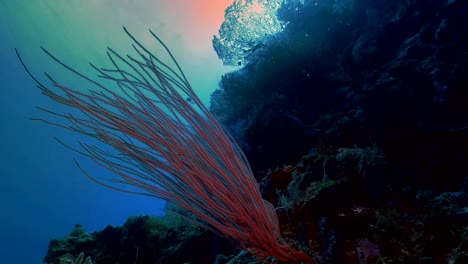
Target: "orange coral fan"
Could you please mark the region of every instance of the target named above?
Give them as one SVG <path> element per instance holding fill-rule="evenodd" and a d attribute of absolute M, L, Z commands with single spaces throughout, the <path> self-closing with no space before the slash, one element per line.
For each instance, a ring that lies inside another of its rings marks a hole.
<path fill-rule="evenodd" d="M 111 88 L 74 70 L 43 49 L 55 61 L 96 86 L 97 91 L 82 92 L 59 84 L 46 74 L 53 83 L 54 88 L 48 88 L 31 75 L 45 94 L 57 102 L 79 110 L 83 113 L 82 118 L 72 114 L 64 115 L 45 110 L 68 121 L 70 125 L 54 124 L 88 136 L 112 148 L 114 152 L 86 143 L 81 143 L 82 149 L 75 149 L 103 167 L 113 172 L 118 177 L 110 179 L 110 183 L 94 177 L 82 171 L 94 181 L 116 190 L 152 196 L 166 200 L 196 216 L 195 222 L 222 237 L 229 239 L 242 248 L 262 259 L 272 256 L 282 262 L 295 263 L 315 263 L 305 253 L 298 251 L 285 243 L 280 236 L 279 224 L 273 207 L 262 198 L 245 155 L 220 124 L 209 112 L 194 92 L 176 61 L 166 46 L 154 33 L 149 31 L 172 59 L 167 63 L 162 61 L 143 46 L 124 28 L 129 37 L 133 40 L 137 57 L 130 56 L 124 57 L 109 48 L 108 55 L 115 69 L 101 69 L 92 65 L 106 81 L 113 81 L 117 87 Z M 127 184 L 142 191 L 137 191 L 120 187 L 115 184 Z"/>

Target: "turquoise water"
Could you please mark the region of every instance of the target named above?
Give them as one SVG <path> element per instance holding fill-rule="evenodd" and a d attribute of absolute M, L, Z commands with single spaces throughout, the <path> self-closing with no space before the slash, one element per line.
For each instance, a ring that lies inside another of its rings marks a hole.
<path fill-rule="evenodd" d="M 137 5 L 130 1 L 114 1 L 107 6 L 91 6 L 97 1 L 70 1 L 66 3 L 57 1 L 0 1 L 0 30 L 2 34 L 0 45 L 0 75 L 1 85 L 0 108 L 1 136 L 0 149 L 0 208 L 1 212 L 0 229 L 0 249 L 1 263 L 41 263 L 47 247 L 48 240 L 65 236 L 77 222 L 89 231 L 99 230 L 109 224 L 120 225 L 130 215 L 161 214 L 163 203 L 154 199 L 116 192 L 97 185 L 84 176 L 74 164 L 73 159 L 77 158 L 91 174 L 107 176 L 107 172 L 60 145 L 53 137 L 72 143 L 81 140 L 81 136 L 42 123 L 29 120 L 30 117 L 47 117 L 34 106 L 46 107 L 55 111 L 67 113 L 68 109 L 54 103 L 42 94 L 21 66 L 14 52 L 17 47 L 25 61 L 39 78 L 45 81 L 42 71 L 48 71 L 57 79 L 69 84 L 76 84 L 75 80 L 42 53 L 39 46 L 44 46 L 66 62 L 87 74 L 93 74 L 87 65 L 88 61 L 105 66 L 105 47 L 111 46 L 123 53 L 127 52 L 130 43 L 122 30 L 122 25 L 126 26 L 145 42 L 146 29 L 150 28 L 162 37 L 179 57 L 180 62 L 196 91 L 206 104 L 209 99 L 209 95 L 215 88 L 223 69 L 211 46 L 211 38 L 197 43 L 183 37 L 184 26 L 166 23 L 175 17 L 153 16 L 158 10 L 148 10 L 149 1 L 142 1 Z M 187 55 L 194 52 L 192 58 Z"/>

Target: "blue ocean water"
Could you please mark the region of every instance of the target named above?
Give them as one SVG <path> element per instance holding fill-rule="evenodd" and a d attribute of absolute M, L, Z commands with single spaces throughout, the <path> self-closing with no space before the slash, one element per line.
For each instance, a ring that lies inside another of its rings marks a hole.
<path fill-rule="evenodd" d="M 82 174 L 74 164 L 73 159 L 78 158 L 91 174 L 98 175 L 106 175 L 106 171 L 88 162 L 55 141 L 53 137 L 57 137 L 67 142 L 74 142 L 80 137 L 74 134 L 27 118 L 42 115 L 33 108 L 37 105 L 54 109 L 56 105 L 42 95 L 20 65 L 12 47 L 6 47 L 2 43 L 1 50 L 0 80 L 2 80 L 0 102 L 0 119 L 2 126 L 0 133 L 2 140 L 0 144 L 0 197 L 1 219 L 0 232 L 2 236 L 0 249 L 3 263 L 42 263 L 49 239 L 64 237 L 78 222 L 89 231 L 102 229 L 108 224 L 121 225 L 128 216 L 146 214 L 161 215 L 162 202 L 154 199 L 121 193 L 97 185 Z"/>
<path fill-rule="evenodd" d="M 81 1 L 59 2 L 46 1 L 33 3 L 26 0 L 13 2 L 0 0 L 0 30 L 2 37 L 0 44 L 0 77 L 2 93 L 0 97 L 0 120 L 3 126 L 0 130 L 0 189 L 0 235 L 0 263 L 41 263 L 50 239 L 59 239 L 67 235 L 76 224 L 80 224 L 89 232 L 100 230 L 109 225 L 122 225 L 128 216 L 143 215 L 162 215 L 164 203 L 156 199 L 117 192 L 96 184 L 83 175 L 73 161 L 75 157 L 90 175 L 108 177 L 108 172 L 68 149 L 56 141 L 55 137 L 68 144 L 76 145 L 77 141 L 88 141 L 83 136 L 35 121 L 28 118 L 51 118 L 34 107 L 38 106 L 66 115 L 70 109 L 55 103 L 43 95 L 21 65 L 15 53 L 16 47 L 34 75 L 42 82 L 49 82 L 42 72 L 46 71 L 62 84 L 78 87 L 83 84 L 75 79 L 41 52 L 39 46 L 43 46 L 80 71 L 90 75 L 88 60 L 101 67 L 106 46 L 122 50 L 122 46 L 129 47 L 130 43 L 121 29 L 123 24 L 139 33 L 151 28 L 158 34 L 172 36 L 167 44 L 173 49 L 191 48 L 184 54 L 177 54 L 182 67 L 189 66 L 185 72 L 203 101 L 207 103 L 210 94 L 216 87 L 223 69 L 211 45 L 212 34 L 201 34 L 209 37 L 206 41 L 188 41 L 182 36 L 209 30 L 204 29 L 194 30 L 191 25 L 190 32 L 176 32 L 174 25 L 180 20 L 170 16 L 170 25 L 164 25 L 149 7 L 131 8 L 138 12 L 138 19 L 144 21 L 143 14 L 147 11 L 157 26 L 143 25 L 114 0 L 110 9 L 86 8 L 90 2 Z M 122 15 L 122 9 L 129 20 L 115 21 L 116 16 Z M 200 56 L 183 56 L 197 51 Z M 120 30 L 121 37 L 110 34 Z M 173 4 L 173 0 L 161 1 Z"/>
<path fill-rule="evenodd" d="M 96 184 L 83 175 L 72 160 L 76 158 L 91 175 L 108 177 L 109 173 L 58 143 L 53 137 L 74 145 L 78 140 L 86 140 L 82 136 L 36 121 L 28 120 L 32 117 L 48 117 L 34 107 L 39 106 L 67 114 L 68 109 L 55 103 L 43 95 L 21 65 L 13 49 L 18 49 L 33 72 L 43 81 L 47 80 L 42 72 L 47 71 L 69 83 L 74 83 L 73 79 L 62 76 L 56 65 L 45 57 L 38 46 L 43 45 L 64 48 L 60 54 L 83 58 L 77 68 L 88 70 L 87 62 L 92 59 L 92 54 L 105 54 L 104 46 L 115 44 L 113 39 L 109 39 L 107 43 L 96 44 L 96 48 L 86 53 L 78 50 L 68 50 L 66 46 L 66 36 L 54 31 L 55 22 L 63 20 L 66 15 L 61 15 L 52 8 L 52 16 L 40 20 L 44 22 L 41 28 L 47 33 L 37 33 L 34 25 L 24 19 L 29 11 L 27 1 L 19 1 L 15 4 L 7 1 L 0 1 L 0 30 L 2 37 L 0 43 L 0 90 L 0 119 L 1 125 L 0 140 L 0 249 L 1 263 L 41 263 L 50 239 L 62 238 L 69 233 L 75 224 L 80 224 L 89 232 L 100 230 L 109 225 L 122 225 L 127 217 L 137 215 L 163 215 L 164 202 L 156 199 L 117 192 Z M 206 78 L 191 83 L 196 87 L 198 81 L 206 86 Z M 119 24 L 110 30 L 118 30 L 126 37 Z M 216 84 L 217 76 L 210 83 Z M 50 9 L 45 3 L 44 11 Z M 210 90 L 216 89 L 214 84 Z M 90 29 L 84 28 L 83 33 Z M 66 52 L 75 53 L 70 55 Z"/>

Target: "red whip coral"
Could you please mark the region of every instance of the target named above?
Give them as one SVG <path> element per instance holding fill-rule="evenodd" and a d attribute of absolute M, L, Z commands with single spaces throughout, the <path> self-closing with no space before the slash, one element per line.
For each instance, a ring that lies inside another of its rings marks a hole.
<path fill-rule="evenodd" d="M 113 172 L 117 177 L 109 179 L 97 178 L 81 170 L 94 181 L 116 190 L 152 196 L 165 200 L 196 216 L 196 223 L 227 239 L 261 259 L 272 256 L 282 262 L 291 263 L 314 263 L 306 254 L 291 247 L 281 238 L 277 217 L 271 204 L 263 200 L 247 160 L 240 148 L 222 126 L 209 112 L 194 92 L 172 54 L 165 45 L 154 33 L 149 31 L 170 57 L 170 62 L 164 62 L 154 55 L 139 42 L 124 28 L 129 37 L 134 41 L 133 47 L 136 52 L 136 57 L 128 55 L 124 57 L 109 48 L 107 54 L 115 69 L 105 69 L 92 66 L 105 81 L 99 82 L 76 71 L 43 49 L 54 60 L 96 87 L 86 93 L 57 83 L 50 75 L 45 74 L 54 85 L 50 89 L 40 82 L 26 69 L 45 95 L 60 103 L 79 110 L 84 115 L 62 114 L 44 110 L 67 121 L 68 125 L 41 120 L 88 136 L 113 149 L 105 148 L 81 142 L 81 149 L 73 149 L 88 157 L 101 166 Z M 115 84 L 113 88 L 103 85 L 109 81 Z M 125 188 L 119 183 L 137 188 Z"/>

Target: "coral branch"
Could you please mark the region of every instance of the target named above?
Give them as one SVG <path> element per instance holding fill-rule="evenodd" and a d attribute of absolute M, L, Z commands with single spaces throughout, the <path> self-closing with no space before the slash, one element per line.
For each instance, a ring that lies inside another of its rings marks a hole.
<path fill-rule="evenodd" d="M 133 46 L 137 56 L 122 56 L 109 48 L 107 54 L 115 69 L 103 69 L 90 64 L 99 74 L 101 81 L 88 77 L 71 68 L 47 51 L 43 49 L 53 60 L 94 86 L 88 91 L 73 89 L 58 83 L 50 75 L 45 74 L 54 85 L 50 88 L 46 87 L 27 70 L 44 94 L 57 102 L 79 110 L 83 115 L 61 114 L 43 109 L 47 112 L 63 119 L 66 124 L 43 121 L 90 137 L 98 141 L 98 145 L 81 142 L 79 150 L 68 146 L 91 159 L 99 165 L 114 173 L 116 178 L 102 179 L 89 174 L 77 163 L 79 167 L 88 177 L 101 184 L 116 190 L 147 195 L 166 200 L 196 216 L 195 222 L 220 236 L 228 239 L 261 259 L 272 256 L 282 262 L 295 263 L 314 263 L 307 255 L 287 245 L 281 237 L 278 221 L 273 207 L 262 198 L 245 155 L 218 121 L 209 112 L 194 92 L 176 61 L 166 46 L 154 33 L 150 31 L 158 44 L 162 46 L 170 57 L 170 61 L 165 63 L 149 51 L 124 28 L 125 32 L 134 42 Z M 103 84 L 115 83 L 111 88 Z"/>

